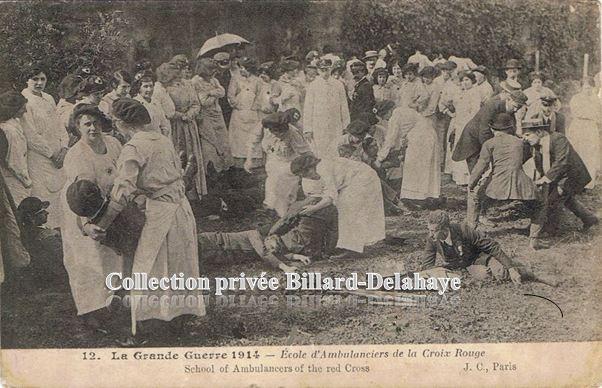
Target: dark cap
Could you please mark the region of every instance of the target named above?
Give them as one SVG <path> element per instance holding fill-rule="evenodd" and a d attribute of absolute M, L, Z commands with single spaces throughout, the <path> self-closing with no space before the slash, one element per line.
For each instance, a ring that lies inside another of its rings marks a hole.
<path fill-rule="evenodd" d="M 349 125 L 346 127 L 345 132 L 352 135 L 356 136 L 360 136 L 364 135 L 368 132 L 370 128 L 370 124 L 362 120 L 357 119 L 352 121 L 351 121 Z"/>
<path fill-rule="evenodd" d="M 66 200 L 72 212 L 81 217 L 92 217 L 101 209 L 104 202 L 104 198 L 100 189 L 97 184 L 89 180 L 81 179 L 83 180 L 77 180 L 70 184 L 66 193 Z"/>
<path fill-rule="evenodd" d="M 380 67 L 376 69 L 375 68 L 372 74 L 372 76 L 376 82 L 377 77 L 382 74 L 387 76 L 388 78 L 389 74 L 389 73 L 387 69 L 382 67 Z"/>
<path fill-rule="evenodd" d="M 301 113 L 298 109 L 294 108 L 290 108 L 283 112 L 283 113 L 288 124 L 289 123 L 294 123 L 298 122 L 301 118 Z"/>
<path fill-rule="evenodd" d="M 499 113 L 489 125 L 490 129 L 498 131 L 507 130 L 515 127 L 515 122 L 514 115 L 507 113 Z"/>
<path fill-rule="evenodd" d="M 405 74 L 411 72 L 415 74 L 418 74 L 418 72 L 419 67 L 418 63 L 406 63 L 402 68 L 402 73 Z"/>
<path fill-rule="evenodd" d="M 317 165 L 321 160 L 313 155 L 312 153 L 308 153 L 296 157 L 291 163 L 291 173 L 295 175 L 300 175 L 304 171 L 308 169 Z"/>
<path fill-rule="evenodd" d="M 21 201 L 17 208 L 17 211 L 21 216 L 26 215 L 32 215 L 40 211 L 49 207 L 50 203 L 49 201 L 43 201 L 36 197 L 27 197 Z"/>
<path fill-rule="evenodd" d="M 451 61 L 448 61 L 444 62 L 439 65 L 438 66 L 440 70 L 453 70 L 457 68 L 457 64 L 455 62 Z"/>
<path fill-rule="evenodd" d="M 438 71 L 437 70 L 434 66 L 426 66 L 419 72 L 419 76 L 422 77 L 430 78 L 434 78 L 438 75 Z"/>
<path fill-rule="evenodd" d="M 268 115 L 262 119 L 262 126 L 271 130 L 279 131 L 283 131 L 288 129 L 288 124 L 286 116 L 283 112 L 275 112 Z"/>
<path fill-rule="evenodd" d="M 395 102 L 394 102 L 390 100 L 384 100 L 380 101 L 377 101 L 373 110 L 374 113 L 379 116 L 382 117 L 395 108 Z"/>
<path fill-rule="evenodd" d="M 558 98 L 555 93 L 551 92 L 552 93 L 548 92 L 549 93 L 542 94 L 540 98 L 541 100 L 542 105 L 546 106 L 550 106 L 554 104 Z"/>
<path fill-rule="evenodd" d="M 148 111 L 140 102 L 131 98 L 120 98 L 114 101 L 112 106 L 114 115 L 125 123 L 135 125 L 145 125 L 150 123 L 151 119 Z"/>

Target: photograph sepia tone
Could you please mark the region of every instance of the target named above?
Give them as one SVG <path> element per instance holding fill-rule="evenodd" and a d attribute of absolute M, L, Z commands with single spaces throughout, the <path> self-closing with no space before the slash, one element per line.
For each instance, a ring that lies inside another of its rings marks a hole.
<path fill-rule="evenodd" d="M 6 1 L 0 3 L 0 378 L 8 386 L 71 386 L 170 385 L 167 375 L 180 380 L 176 386 L 402 386 L 599 385 L 602 381 L 601 241 L 602 96 L 600 2 L 591 0 L 517 0 L 141 1 Z M 115 384 L 111 371 L 119 375 L 134 374 Z"/>

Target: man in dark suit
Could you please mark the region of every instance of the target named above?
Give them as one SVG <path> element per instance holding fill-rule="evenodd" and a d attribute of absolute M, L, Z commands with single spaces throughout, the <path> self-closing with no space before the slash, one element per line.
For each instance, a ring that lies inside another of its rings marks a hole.
<path fill-rule="evenodd" d="M 372 113 L 375 105 L 375 100 L 373 88 L 373 84 L 367 77 L 368 72 L 366 66 L 362 61 L 356 60 L 350 66 L 355 81 L 354 89 L 349 104 L 350 117 L 351 121 L 358 119 L 361 114 Z"/>
<path fill-rule="evenodd" d="M 503 93 L 493 97 L 486 102 L 472 119 L 466 125 L 452 155 L 452 160 L 457 162 L 465 160 L 471 173 L 477 162 L 482 145 L 493 136 L 492 132 L 489 125 L 499 113 L 514 113 L 520 109 L 527 101 L 527 96 L 520 91 L 513 91 L 508 94 Z"/>
<path fill-rule="evenodd" d="M 557 216 L 560 209 L 563 205 L 578 217 L 583 223 L 583 229 L 586 230 L 599 223 L 598 218 L 578 201 L 575 196 L 580 193 L 591 180 L 590 176 L 584 163 L 565 136 L 558 132 L 550 133 L 540 127 L 524 128 L 523 138 L 533 148 L 533 157 L 537 174 L 535 183 L 542 188 L 544 200 L 544 213 L 542 217 L 547 216 L 547 223 L 553 230 L 557 228 L 558 220 Z M 539 243 L 538 239 L 532 239 L 531 246 L 536 249 Z"/>
<path fill-rule="evenodd" d="M 484 143 L 477 163 L 472 171 L 468 186 L 469 190 L 467 201 L 467 224 L 476 228 L 479 218 L 480 206 L 485 196 L 493 200 L 500 201 L 518 200 L 524 201 L 531 210 L 531 226 L 530 230 L 532 237 L 537 237 L 541 229 L 539 213 L 541 212 L 541 206 L 535 185 L 530 177 L 523 171 L 523 164 L 525 156 L 529 155 L 529 147 L 519 138 L 514 135 L 516 129 L 514 123 L 514 116 L 508 113 L 500 113 L 490 126 L 494 133 L 493 137 Z M 491 174 L 486 178 L 482 178 L 483 174 L 491 167 Z"/>
<path fill-rule="evenodd" d="M 505 280 L 509 278 L 515 283 L 521 283 L 522 277 L 517 265 L 509 258 L 496 241 L 467 225 L 451 223 L 446 212 L 439 210 L 430 213 L 427 223 L 429 234 L 426 240 L 426 244 L 422 262 L 422 268 L 427 270 L 435 266 L 437 254 L 442 258 L 442 267 L 451 270 L 465 269 L 474 277 L 480 280 L 484 280 L 491 276 L 498 280 Z"/>
<path fill-rule="evenodd" d="M 552 95 L 545 95 L 541 96 L 541 110 L 531 117 L 530 120 L 541 122 L 542 125 L 547 126 L 550 133 L 555 132 L 565 135 L 566 121 L 564 116 L 562 113 L 553 111 L 553 107 L 558 99 L 556 95 L 550 94 Z"/>
<path fill-rule="evenodd" d="M 227 93 L 228 89 L 232 76 L 231 69 L 230 54 L 224 52 L 220 52 L 214 55 L 214 60 L 218 63 L 219 69 L 216 74 L 216 78 Z M 218 102 L 221 108 L 225 123 L 227 128 L 229 128 L 229 123 L 233 108 L 231 106 L 226 96 L 219 98 Z"/>

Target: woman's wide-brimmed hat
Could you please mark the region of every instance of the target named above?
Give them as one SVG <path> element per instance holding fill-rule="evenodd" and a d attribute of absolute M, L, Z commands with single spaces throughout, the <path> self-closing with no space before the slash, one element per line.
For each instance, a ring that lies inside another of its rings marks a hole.
<path fill-rule="evenodd" d="M 374 50 L 368 50 L 370 51 L 366 51 L 364 56 L 363 59 L 364 61 L 368 59 L 378 57 L 378 52 Z"/>

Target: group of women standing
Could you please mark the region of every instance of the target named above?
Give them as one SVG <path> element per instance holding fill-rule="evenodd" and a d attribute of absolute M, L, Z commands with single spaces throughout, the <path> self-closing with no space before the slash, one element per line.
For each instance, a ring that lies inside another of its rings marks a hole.
<path fill-rule="evenodd" d="M 331 78 L 330 62 L 322 60 L 300 72 L 301 64 L 291 58 L 280 61 L 278 76 L 271 61 L 260 65 L 252 58 L 243 57 L 231 68 L 224 68 L 212 58 L 198 59 L 193 78 L 187 58 L 179 54 L 153 71 L 145 63 L 137 67 L 133 75 L 122 69 L 111 74 L 108 84 L 85 65 L 61 81 L 59 104 L 45 91 L 47 71 L 34 66 L 25 73 L 26 87 L 21 93 L 11 92 L 0 94 L 0 124 L 7 148 L 0 170 L 16 204 L 31 195 L 48 202 L 48 226 L 62 228 L 64 260 L 78 313 L 94 323 L 112 295 L 103 285 L 107 272 L 146 272 L 155 277 L 180 272 L 192 277 L 199 276 L 195 221 L 188 200 L 198 200 L 208 192 L 205 176 L 211 165 L 218 173 L 238 163 L 248 171 L 266 162 L 265 205 L 283 217 L 297 197 L 301 180 L 320 181 L 321 201 L 302 210 L 305 215 L 335 203 L 339 212 L 339 247 L 361 253 L 366 245 L 384 239 L 384 216 L 381 183 L 375 171 L 395 153 L 401 153 L 402 164 L 389 169 L 385 179 L 402 179 L 398 198 L 412 200 L 439 198 L 441 184 L 440 135 L 437 128 L 440 113 L 450 117 L 445 145 L 450 156 L 467 123 L 477 114 L 491 86 L 484 82 L 481 69 L 457 72 L 449 70 L 443 78 L 435 67 L 393 63 L 391 75 L 386 68 L 376 68 L 371 75 L 377 120 L 368 123 L 379 148 L 372 165 L 331 155 L 315 155 L 316 145 L 325 136 L 335 137 L 345 129 L 340 118 L 335 133 L 317 133 L 315 139 L 307 136 L 332 118 L 329 96 L 336 95 L 340 112 L 347 111 L 347 96 L 353 95 L 339 78 Z M 113 211 L 142 198 L 146 220 L 135 257 L 125 257 L 100 242 L 107 230 L 92 221 L 75 213 L 68 193 L 73 184 L 84 180 L 94 183 Z M 587 84 L 569 103 L 574 118 L 567 134 L 595 178 L 600 163 L 599 134 L 600 106 L 592 87 Z M 182 314 L 204 315 L 203 303 L 192 309 L 164 310 L 140 306 L 132 310 L 135 319 L 170 319 Z M 446 159 L 444 168 L 458 185 L 468 184 L 468 166 Z M 539 76 L 533 75 L 529 109 L 537 110 L 538 96 L 545 92 Z M 225 97 L 233 112 L 227 127 L 222 110 Z M 225 70 L 232 77 L 228 85 L 221 85 L 216 76 Z"/>

